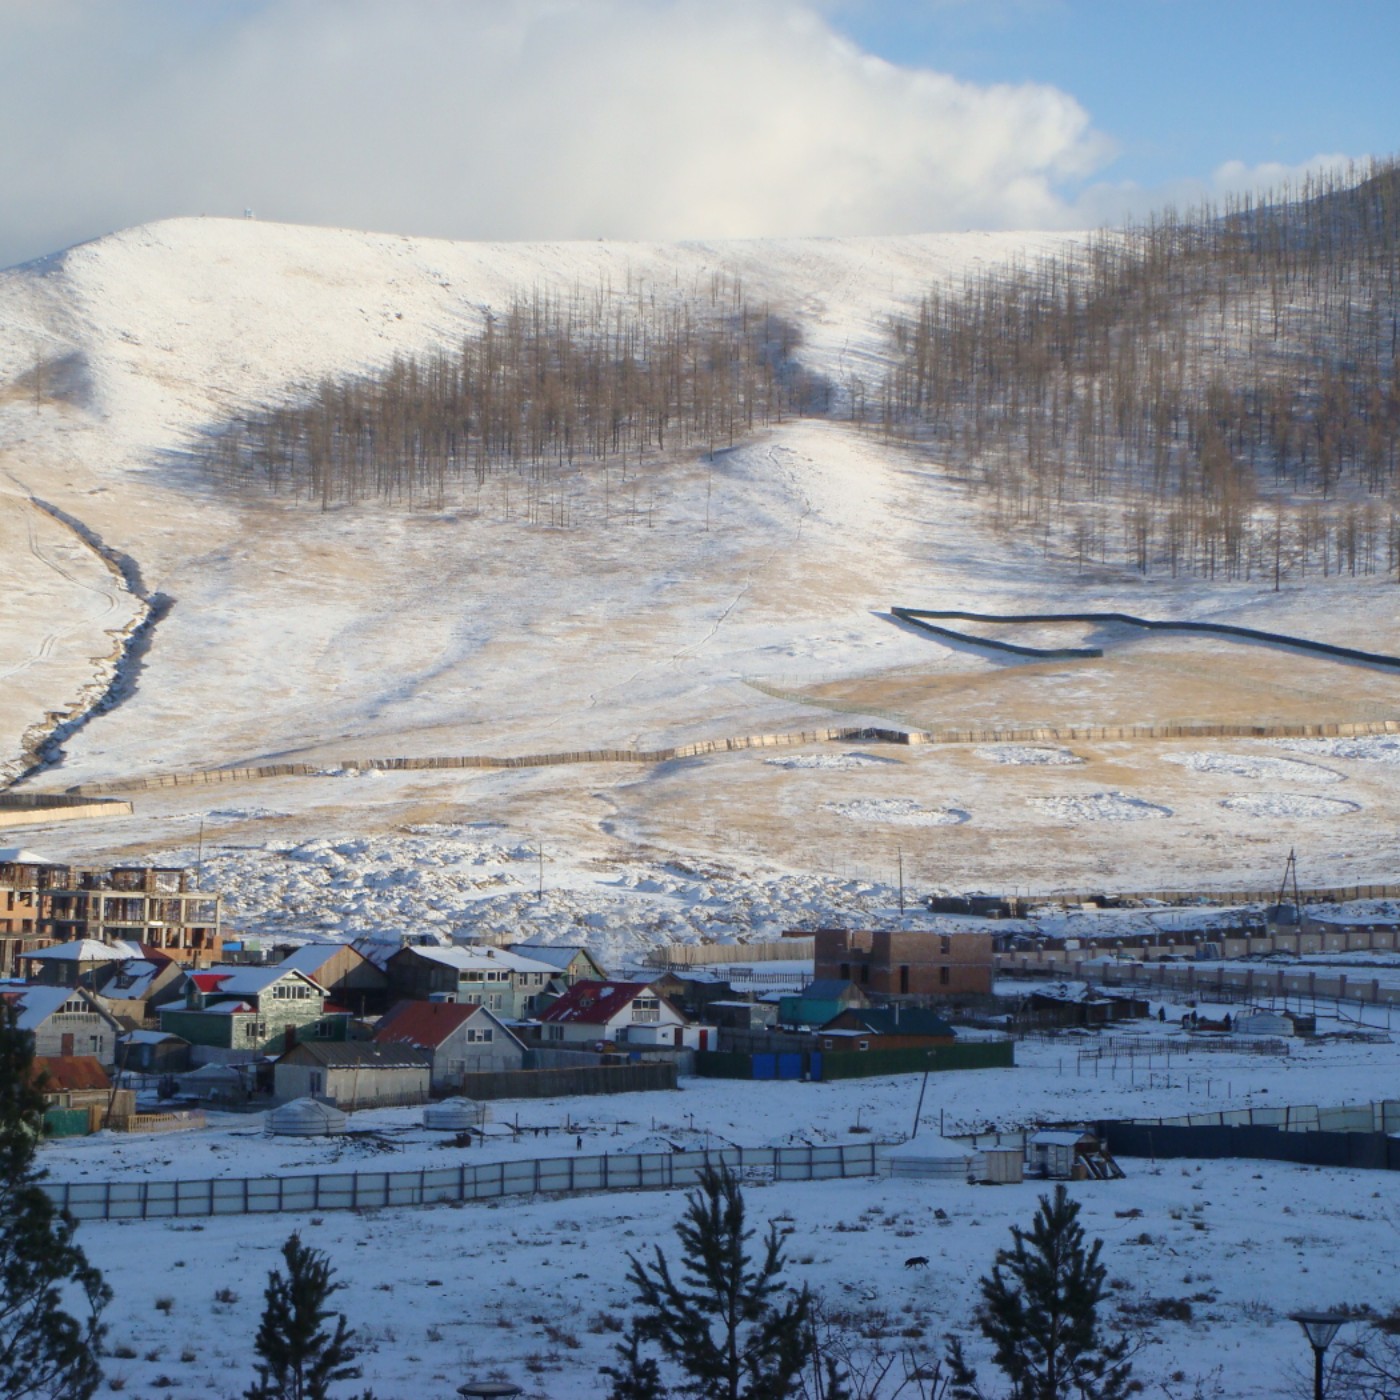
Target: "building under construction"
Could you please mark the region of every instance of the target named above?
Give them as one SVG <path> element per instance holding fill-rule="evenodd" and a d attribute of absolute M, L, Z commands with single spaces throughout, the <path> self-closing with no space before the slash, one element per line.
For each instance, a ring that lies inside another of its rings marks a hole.
<path fill-rule="evenodd" d="M 221 908 L 219 896 L 197 889 L 193 873 L 182 868 L 135 866 L 92 868 L 45 862 L 24 852 L 5 852 L 12 859 L 0 859 L 0 976 L 18 976 L 21 955 L 55 943 L 84 938 L 106 943 L 121 940 L 161 950 L 182 965 L 201 967 L 218 961 L 221 947 Z"/>

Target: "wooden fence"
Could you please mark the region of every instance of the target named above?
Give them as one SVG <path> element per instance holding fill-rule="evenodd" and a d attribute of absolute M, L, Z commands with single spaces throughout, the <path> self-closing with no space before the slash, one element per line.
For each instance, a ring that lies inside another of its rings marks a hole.
<path fill-rule="evenodd" d="M 648 750 L 597 749 L 510 756 L 485 755 L 339 759 L 318 763 L 292 763 L 168 773 L 79 785 L 69 791 L 74 794 L 127 792 L 294 777 L 332 776 L 341 772 L 528 768 L 573 764 L 610 763 L 653 765 L 678 759 L 766 748 L 796 747 L 825 742 L 878 742 L 908 745 L 925 744 L 1079 742 L 1220 737 L 1243 738 L 1299 738 L 1344 737 L 1400 733 L 1400 722 L 1386 720 L 1271 724 L 1200 723 L 1022 727 L 965 729 L 948 727 L 928 731 L 888 728 L 837 728 L 700 741 L 687 745 Z"/>
<path fill-rule="evenodd" d="M 813 959 L 815 939 L 808 938 L 786 938 L 746 944 L 669 944 L 648 952 L 645 961 L 650 967 L 681 968 L 706 965 L 746 966 L 750 964 L 771 961 L 800 961 Z"/>

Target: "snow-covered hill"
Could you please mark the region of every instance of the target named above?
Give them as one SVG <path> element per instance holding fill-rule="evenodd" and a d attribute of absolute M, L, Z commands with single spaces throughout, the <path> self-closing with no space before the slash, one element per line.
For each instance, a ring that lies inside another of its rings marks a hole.
<path fill-rule="evenodd" d="M 0 691 L 0 761 L 16 771 L 27 731 L 104 688 L 119 635 L 158 601 L 170 606 L 103 714 L 64 739 L 62 761 L 30 781 L 38 789 L 294 758 L 336 772 L 347 758 L 644 747 L 871 721 L 903 727 L 1304 715 L 1335 720 L 1394 716 L 1394 679 L 1325 663 L 1183 641 L 1125 641 L 1102 664 L 1014 667 L 891 625 L 888 606 L 1107 606 L 1156 615 L 1231 617 L 1377 649 L 1400 640 L 1386 586 L 1345 582 L 1275 594 L 1249 580 L 1217 588 L 1047 563 L 1035 539 L 994 537 L 955 477 L 834 415 L 776 425 L 727 451 L 645 462 L 620 491 L 583 471 L 571 479 L 567 527 L 529 521 L 507 475 L 432 510 L 309 507 L 223 491 L 187 452 L 200 431 L 248 407 L 283 401 L 320 380 L 456 341 L 520 294 L 705 288 L 717 273 L 741 278 L 748 304 L 769 307 L 798 326 L 802 361 L 843 390 L 878 384 L 889 316 L 976 263 L 1049 248 L 1059 237 L 981 234 L 703 244 L 462 244 L 246 221 L 179 219 L 122 232 L 0 274 L 0 526 L 16 560 L 0 620 L 15 681 Z M 572 881 L 607 880 L 676 851 L 722 863 L 728 881 L 766 872 L 822 870 L 865 883 L 886 881 L 897 844 L 926 883 L 1099 884 L 1134 859 L 1133 883 L 1254 881 L 1301 835 L 1316 861 L 1314 880 L 1386 876 L 1393 802 L 1363 761 L 1323 822 L 1314 794 L 1281 793 L 1222 807 L 1240 785 L 1231 768 L 1172 766 L 1123 746 L 1084 752 L 1080 768 L 987 763 L 966 752 L 900 751 L 898 763 L 846 769 L 725 762 L 405 777 L 377 787 L 309 778 L 263 790 L 205 789 L 139 798 L 135 823 L 36 834 L 46 848 L 78 856 L 190 848 L 201 814 L 279 812 L 210 822 L 228 845 L 367 839 L 425 823 L 498 822 L 511 842 L 538 839 L 567 856 Z M 793 885 L 759 902 L 789 914 Z M 1102 813 L 1155 813 L 1129 829 Z"/>

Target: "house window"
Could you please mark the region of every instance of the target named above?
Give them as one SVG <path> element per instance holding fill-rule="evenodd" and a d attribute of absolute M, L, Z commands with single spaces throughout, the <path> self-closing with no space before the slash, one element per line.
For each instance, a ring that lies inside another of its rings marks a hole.
<path fill-rule="evenodd" d="M 839 969 L 840 979 L 844 981 L 849 981 L 851 976 L 851 964 L 847 963 L 841 963 Z"/>
<path fill-rule="evenodd" d="M 864 1039 L 858 1041 L 858 1045 L 857 1047 L 859 1051 L 867 1051 L 869 1048 L 869 1041 Z"/>
<path fill-rule="evenodd" d="M 899 989 L 901 994 L 907 994 L 909 991 L 909 969 L 908 965 L 901 965 L 899 972 Z"/>
<path fill-rule="evenodd" d="M 940 954 L 948 957 L 951 953 L 951 938 L 948 934 L 940 936 Z"/>
<path fill-rule="evenodd" d="M 939 981 L 941 986 L 948 986 L 950 983 L 950 970 L 946 965 L 939 968 Z"/>
<path fill-rule="evenodd" d="M 860 984 L 867 985 L 869 981 L 869 967 L 868 963 L 863 963 L 860 968 Z"/>

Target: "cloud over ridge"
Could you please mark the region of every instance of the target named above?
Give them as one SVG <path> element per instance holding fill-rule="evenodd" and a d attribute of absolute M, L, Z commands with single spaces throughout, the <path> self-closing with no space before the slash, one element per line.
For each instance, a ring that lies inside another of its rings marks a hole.
<path fill-rule="evenodd" d="M 1065 226 L 1075 213 L 1059 190 L 1101 168 L 1111 149 L 1074 98 L 1048 85 L 975 85 L 929 69 L 899 67 L 862 51 L 802 0 L 395 0 L 234 0 L 193 17 L 184 0 L 126 0 L 117 8 L 70 0 L 14 5 L 0 11 L 0 108 L 11 131 L 31 133 L 1 153 L 0 261 L 7 263 L 122 224 L 185 213 L 239 213 L 247 205 L 269 218 L 465 238 L 674 238 L 841 234 Z"/>

